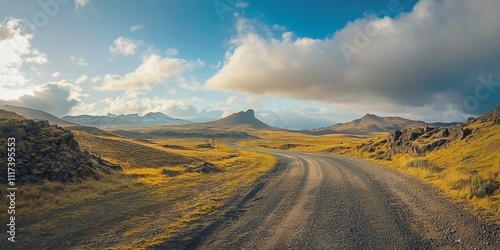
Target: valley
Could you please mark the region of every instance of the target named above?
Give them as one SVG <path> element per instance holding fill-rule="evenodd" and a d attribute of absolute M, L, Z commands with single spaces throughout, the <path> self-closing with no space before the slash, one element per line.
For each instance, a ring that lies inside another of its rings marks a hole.
<path fill-rule="evenodd" d="M 214 122 L 163 126 L 98 128 L 69 124 L 51 117 L 52 121 L 60 122 L 63 128 L 41 123 L 42 128 L 71 134 L 79 146 L 71 149 L 65 146 L 65 140 L 55 143 L 61 152 L 88 156 L 96 170 L 89 175 L 76 168 L 72 179 L 56 180 L 46 171 L 32 172 L 21 187 L 17 208 L 22 217 L 19 223 L 20 247 L 64 248 L 155 249 L 186 249 L 253 248 L 260 246 L 270 249 L 286 246 L 292 248 L 398 248 L 467 248 L 479 246 L 487 250 L 499 247 L 500 219 L 498 177 L 500 107 L 488 114 L 451 127 L 437 127 L 418 134 L 419 126 L 400 126 L 402 138 L 409 138 L 404 143 L 390 139 L 398 132 L 378 131 L 366 133 L 366 126 L 359 126 L 363 132 L 318 134 L 274 128 L 256 119 L 253 110 L 243 111 Z M 2 124 L 5 133 L 11 133 L 7 124 L 12 120 L 27 123 L 26 117 L 34 110 L 23 110 L 24 117 L 8 111 L 2 111 Z M 26 137 L 26 131 L 15 132 L 24 144 L 23 151 L 50 134 Z M 372 124 L 367 127 L 384 127 L 372 120 L 386 122 L 395 120 L 372 116 L 367 120 L 362 118 L 356 122 Z M 434 146 L 427 151 L 401 151 L 397 147 L 418 148 L 429 143 Z M 49 155 L 38 159 L 39 169 L 50 169 Z M 455 137 L 457 130 L 470 132 Z M 445 140 L 445 144 L 434 144 L 433 140 Z M 46 114 L 35 112 L 38 120 Z M 115 166 L 113 171 L 105 166 Z M 7 195 L 2 193 L 2 203 Z M 426 124 L 427 128 L 437 124 Z"/>

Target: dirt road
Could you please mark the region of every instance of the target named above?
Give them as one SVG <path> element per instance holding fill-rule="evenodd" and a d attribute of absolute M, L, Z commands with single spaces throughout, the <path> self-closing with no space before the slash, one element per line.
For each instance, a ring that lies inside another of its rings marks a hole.
<path fill-rule="evenodd" d="M 273 152 L 279 159 L 279 164 L 273 173 L 260 180 L 256 187 L 246 195 L 233 200 L 221 217 L 204 228 L 169 241 L 157 249 L 180 249 L 444 249 L 500 249 L 500 226 L 481 222 L 459 205 L 444 196 L 433 188 L 398 172 L 358 159 L 337 156 L 288 152 Z"/>

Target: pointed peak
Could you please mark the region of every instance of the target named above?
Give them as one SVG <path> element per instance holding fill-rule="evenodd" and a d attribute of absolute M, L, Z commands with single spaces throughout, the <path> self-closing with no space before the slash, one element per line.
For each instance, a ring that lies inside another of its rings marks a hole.
<path fill-rule="evenodd" d="M 368 113 L 366 115 L 361 118 L 379 118 L 377 115 Z"/>
<path fill-rule="evenodd" d="M 254 116 L 255 115 L 255 111 L 253 109 L 249 109 L 244 113 Z"/>
<path fill-rule="evenodd" d="M 255 112 L 253 109 L 249 109 L 246 111 L 242 111 L 238 112 L 214 122 L 214 123 L 223 124 L 231 124 L 250 125 L 259 128 L 268 128 L 269 126 L 261 121 L 255 117 Z"/>

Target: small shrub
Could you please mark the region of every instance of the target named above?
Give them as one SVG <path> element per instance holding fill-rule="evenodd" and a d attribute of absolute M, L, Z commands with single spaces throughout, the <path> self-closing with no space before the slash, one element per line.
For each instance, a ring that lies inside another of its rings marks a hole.
<path fill-rule="evenodd" d="M 416 159 L 407 163 L 407 167 L 412 168 L 417 168 L 426 169 L 432 172 L 439 172 L 440 170 L 440 168 L 432 162 L 428 160 L 424 159 Z"/>
<path fill-rule="evenodd" d="M 385 151 L 378 151 L 374 157 L 377 160 L 385 160 L 389 161 L 393 159 L 391 159 L 391 154 L 389 152 Z"/>
<path fill-rule="evenodd" d="M 170 177 L 174 177 L 182 173 L 179 171 L 167 169 L 163 169 L 161 172 L 161 173 Z"/>
<path fill-rule="evenodd" d="M 468 185 L 469 187 L 470 181 L 471 183 L 470 179 L 461 179 L 453 183 L 452 189 L 456 190 L 460 190 L 466 188 Z"/>
<path fill-rule="evenodd" d="M 480 176 L 476 175 L 471 178 L 470 189 L 471 194 L 479 198 L 483 198 L 483 197 L 492 195 L 498 187 L 500 183 L 497 183 L 493 180 L 485 179 Z"/>

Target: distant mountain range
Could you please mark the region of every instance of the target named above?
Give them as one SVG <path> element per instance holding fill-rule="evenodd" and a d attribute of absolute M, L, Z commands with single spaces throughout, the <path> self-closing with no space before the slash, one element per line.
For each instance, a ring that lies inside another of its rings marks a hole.
<path fill-rule="evenodd" d="M 71 116 L 65 116 L 61 118 L 64 120 L 70 122 L 88 126 L 105 127 L 121 126 L 125 126 L 164 125 L 175 125 L 188 124 L 192 122 L 185 120 L 171 117 L 162 113 L 158 112 L 151 112 L 141 116 L 137 114 L 123 114 L 121 115 L 109 114 L 105 116 L 93 116 L 89 115 Z"/>
<path fill-rule="evenodd" d="M 312 130 L 312 134 L 367 134 L 377 132 L 386 132 L 396 130 L 401 130 L 414 127 L 433 126 L 443 127 L 455 125 L 460 123 L 428 123 L 421 121 L 416 121 L 398 117 L 380 117 L 376 115 L 372 114 L 367 114 L 361 118 L 345 123 L 340 123 L 324 128 L 316 129 Z"/>
<path fill-rule="evenodd" d="M 103 128 L 110 128 L 120 126 L 138 126 L 185 125 L 175 129 L 175 134 L 172 129 L 167 131 L 163 129 L 148 132 L 153 135 L 170 135 L 174 134 L 180 136 L 188 132 L 198 134 L 196 131 L 211 129 L 218 127 L 237 128 L 239 125 L 252 127 L 258 129 L 278 129 L 266 124 L 255 117 L 255 112 L 251 109 L 232 114 L 224 118 L 214 121 L 202 123 L 193 123 L 189 121 L 171 117 L 159 112 L 151 112 L 141 116 L 134 114 L 121 115 L 109 114 L 105 116 L 93 116 L 89 115 L 73 116 L 65 116 L 60 119 L 48 113 L 39 110 L 9 105 L 5 105 L 0 108 L 20 114 L 30 119 L 41 120 L 47 120 L 52 124 L 66 127 L 79 125 Z M 398 117 L 382 117 L 372 114 L 366 114 L 365 116 L 347 123 L 339 123 L 328 127 L 311 130 L 304 130 L 299 132 L 316 135 L 329 134 L 368 134 L 376 132 L 386 132 L 424 126 L 443 127 L 455 125 L 460 123 L 428 123 L 421 121 L 416 121 Z"/>

